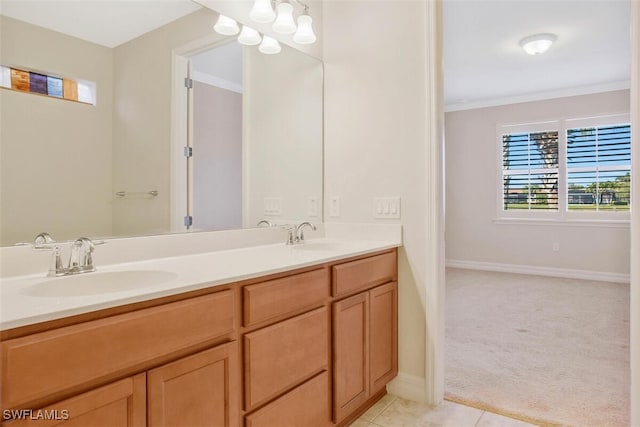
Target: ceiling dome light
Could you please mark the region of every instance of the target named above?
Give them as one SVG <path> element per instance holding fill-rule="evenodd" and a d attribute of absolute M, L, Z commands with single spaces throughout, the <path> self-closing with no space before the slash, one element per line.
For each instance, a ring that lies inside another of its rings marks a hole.
<path fill-rule="evenodd" d="M 276 9 L 277 13 L 276 19 L 272 27 L 275 32 L 281 34 L 293 34 L 296 30 L 296 26 L 295 22 L 293 18 L 293 7 L 288 0 L 281 0 Z"/>
<path fill-rule="evenodd" d="M 222 35 L 234 35 L 238 34 L 240 30 L 237 23 L 232 19 L 223 15 L 219 15 L 217 22 L 214 26 L 214 30 L 218 33 Z"/>
<path fill-rule="evenodd" d="M 255 0 L 254 5 L 249 14 L 251 19 L 256 22 L 261 23 L 268 23 L 273 21 L 276 15 L 272 7 L 271 0 Z"/>
<path fill-rule="evenodd" d="M 259 51 L 265 54 L 276 54 L 281 51 L 281 47 L 278 41 L 271 37 L 264 35 L 261 43 L 259 47 Z"/>
<path fill-rule="evenodd" d="M 250 27 L 243 25 L 242 30 L 238 38 L 238 43 L 245 45 L 256 45 L 260 43 L 262 39 L 260 35 L 257 31 Z"/>
<path fill-rule="evenodd" d="M 557 36 L 554 34 L 537 34 L 525 38 L 520 41 L 519 44 L 525 52 L 531 55 L 537 55 L 546 52 L 557 39 Z"/>
<path fill-rule="evenodd" d="M 316 41 L 316 37 L 313 31 L 312 26 L 312 19 L 309 15 L 306 7 L 304 13 L 298 17 L 297 21 L 298 23 L 298 27 L 296 32 L 293 37 L 293 41 L 299 44 L 311 44 Z"/>

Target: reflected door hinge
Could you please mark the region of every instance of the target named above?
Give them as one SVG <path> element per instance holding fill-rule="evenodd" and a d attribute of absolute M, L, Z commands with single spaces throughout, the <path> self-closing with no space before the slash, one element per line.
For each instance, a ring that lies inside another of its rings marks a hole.
<path fill-rule="evenodd" d="M 184 149 L 184 156 L 188 158 L 193 156 L 193 148 L 191 147 L 185 146 Z"/>
<path fill-rule="evenodd" d="M 189 215 L 188 215 L 184 217 L 184 225 L 187 227 L 189 227 L 193 225 L 193 217 Z"/>
<path fill-rule="evenodd" d="M 185 77 L 184 82 L 184 84 L 185 88 L 190 89 L 192 89 L 194 84 L 194 83 L 193 79 L 189 78 L 190 77 Z"/>

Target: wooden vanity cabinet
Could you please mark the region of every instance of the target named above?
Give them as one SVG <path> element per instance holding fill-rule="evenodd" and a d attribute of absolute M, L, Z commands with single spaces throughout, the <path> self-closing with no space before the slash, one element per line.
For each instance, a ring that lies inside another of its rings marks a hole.
<path fill-rule="evenodd" d="M 387 383 L 397 375 L 397 270 L 395 262 L 395 252 L 340 265 L 334 267 L 334 291 L 345 293 L 368 289 L 333 303 L 333 421 L 338 424 L 355 412 L 374 396 L 382 391 Z M 378 259 L 375 265 L 371 263 L 374 258 Z M 376 285 L 386 281 L 384 285 Z"/>
<path fill-rule="evenodd" d="M 44 425 L 134 427 L 141 426 L 316 427 L 345 425 L 383 395 L 385 384 L 397 374 L 397 281 L 396 250 L 391 250 L 369 256 L 362 256 L 347 262 L 328 263 L 290 273 L 279 273 L 263 280 L 254 279 L 201 291 L 191 296 L 168 297 L 142 306 L 87 315 L 80 320 L 29 329 L 29 333 L 12 333 L 0 343 L 2 366 L 0 405 L 2 410 L 42 408 L 59 419 L 45 421 L 28 419 L 5 421 L 2 425 L 13 426 Z"/>

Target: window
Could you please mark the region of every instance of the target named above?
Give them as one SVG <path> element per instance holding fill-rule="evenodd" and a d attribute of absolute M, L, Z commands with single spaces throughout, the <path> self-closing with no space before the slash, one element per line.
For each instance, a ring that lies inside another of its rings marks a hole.
<path fill-rule="evenodd" d="M 534 209 L 553 210 L 558 210 L 558 131 L 546 131 L 548 132 L 520 133 L 503 135 L 503 210 L 521 209 L 530 210 Z"/>
<path fill-rule="evenodd" d="M 630 208 L 631 141 L 631 130 L 629 124 L 596 127 L 567 129 L 568 210 L 612 211 L 621 210 L 627 212 Z"/>
<path fill-rule="evenodd" d="M 574 219 L 627 219 L 631 204 L 630 195 L 631 167 L 631 131 L 628 114 L 581 119 L 574 119 L 525 125 L 502 126 L 499 131 L 501 147 L 501 179 L 500 210 L 503 217 Z"/>

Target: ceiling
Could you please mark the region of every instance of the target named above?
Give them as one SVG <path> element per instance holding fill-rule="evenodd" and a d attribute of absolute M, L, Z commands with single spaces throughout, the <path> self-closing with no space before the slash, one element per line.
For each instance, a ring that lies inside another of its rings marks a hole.
<path fill-rule="evenodd" d="M 443 14 L 444 44 L 445 103 L 447 111 L 628 88 L 630 77 L 630 0 L 444 0 Z M 0 13 L 18 19 L 113 48 L 202 7 L 191 0 L 0 0 Z M 526 55 L 517 43 L 533 33 L 555 33 L 559 38 L 546 54 L 534 56 Z"/>
<path fill-rule="evenodd" d="M 0 0 L 0 14 L 89 41 L 111 48 L 115 47 L 181 17 L 198 10 L 201 6 L 190 0 Z"/>
<path fill-rule="evenodd" d="M 448 111 L 494 105 L 628 88 L 630 77 L 630 0 L 445 0 L 443 9 L 444 47 L 445 104 Z M 518 45 L 521 39 L 537 33 L 555 33 L 559 38 L 545 54 L 533 56 L 526 54 Z"/>

